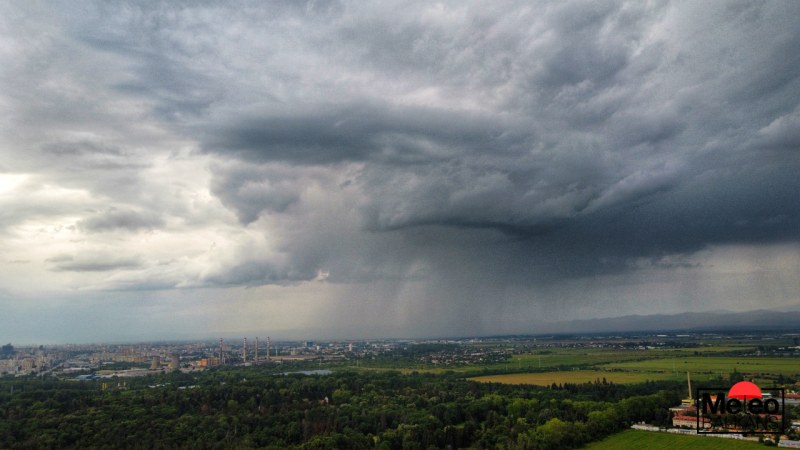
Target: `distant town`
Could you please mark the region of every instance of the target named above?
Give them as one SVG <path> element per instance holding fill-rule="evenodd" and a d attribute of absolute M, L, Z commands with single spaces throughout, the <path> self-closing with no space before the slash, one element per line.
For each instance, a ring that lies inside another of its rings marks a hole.
<path fill-rule="evenodd" d="M 738 356 L 800 356 L 800 336 L 793 334 L 736 334 L 692 333 L 688 334 L 643 334 L 599 336 L 516 336 L 417 340 L 405 339 L 326 341 L 273 341 L 268 337 L 264 339 L 243 337 L 240 341 L 222 339 L 199 342 L 149 342 L 126 344 L 78 344 L 27 346 L 14 346 L 11 342 L 0 347 L 0 375 L 20 376 L 33 375 L 50 375 L 80 379 L 145 376 L 170 371 L 193 372 L 220 366 L 247 366 L 270 364 L 277 365 L 294 362 L 319 363 L 372 361 L 401 356 L 424 367 L 454 367 L 489 365 L 511 360 L 512 356 L 551 349 L 579 349 L 654 350 L 703 348 L 698 340 L 704 337 L 707 346 L 733 339 L 740 341 L 765 344 L 775 340 L 791 338 L 792 345 L 754 345 L 749 353 L 740 352 Z"/>

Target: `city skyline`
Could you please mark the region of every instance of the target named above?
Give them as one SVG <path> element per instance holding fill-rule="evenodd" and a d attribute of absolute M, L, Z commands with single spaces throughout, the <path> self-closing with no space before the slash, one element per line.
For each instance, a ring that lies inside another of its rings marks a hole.
<path fill-rule="evenodd" d="M 116 342 L 242 335 L 262 330 L 287 338 L 361 338 L 536 334 L 535 324 L 622 316 L 791 308 L 800 305 L 800 67 L 798 2 L 494 3 L 477 6 L 454 2 L 353 3 L 332 1 L 261 4 L 246 2 L 195 5 L 82 3 L 78 5 L 10 4 L 0 6 L 0 297 L 0 339 L 4 342 Z"/>

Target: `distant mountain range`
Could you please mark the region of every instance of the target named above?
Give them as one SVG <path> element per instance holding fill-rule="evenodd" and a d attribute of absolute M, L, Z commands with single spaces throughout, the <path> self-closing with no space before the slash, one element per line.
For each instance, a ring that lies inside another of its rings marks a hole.
<path fill-rule="evenodd" d="M 690 331 L 738 331 L 751 330 L 755 331 L 780 330 L 800 332 L 800 306 L 769 310 L 757 310 L 745 312 L 708 312 L 686 313 L 671 315 L 633 315 L 620 317 L 545 323 L 538 325 L 533 334 L 562 334 L 627 332 Z"/>

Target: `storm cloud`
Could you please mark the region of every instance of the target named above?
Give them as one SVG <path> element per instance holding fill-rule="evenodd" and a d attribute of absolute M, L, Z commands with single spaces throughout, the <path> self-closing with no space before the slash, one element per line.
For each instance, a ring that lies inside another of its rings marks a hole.
<path fill-rule="evenodd" d="M 129 231 L 145 230 L 164 225 L 163 221 L 158 217 L 151 214 L 120 210 L 112 207 L 105 211 L 94 215 L 82 220 L 77 223 L 79 229 L 90 232 L 105 231 L 120 229 L 125 229 Z"/>
<path fill-rule="evenodd" d="M 10 265 L 2 284 L 21 297 L 37 297 L 36 285 L 14 281 L 23 274 L 72 299 L 76 292 L 143 292 L 185 309 L 184 291 L 196 292 L 212 316 L 233 296 L 240 307 L 278 309 L 303 319 L 286 326 L 326 333 L 415 335 L 530 332 L 534 321 L 611 316 L 613 312 L 664 313 L 722 309 L 743 310 L 800 303 L 798 247 L 800 230 L 800 30 L 795 24 L 800 8 L 796 2 L 602 2 L 497 2 L 479 7 L 463 3 L 310 1 L 263 4 L 243 1 L 223 4 L 84 4 L 70 9 L 18 4 L 4 7 L 1 75 L 0 234 L 6 261 L 29 260 L 39 263 Z M 225 321 L 218 330 L 246 329 Z"/>
<path fill-rule="evenodd" d="M 119 257 L 111 255 L 98 254 L 94 255 L 88 254 L 84 254 L 76 258 L 70 255 L 60 255 L 47 259 L 47 262 L 52 264 L 51 270 L 56 271 L 95 272 L 115 271 L 116 270 L 137 268 L 141 266 L 141 263 L 137 257 Z"/>

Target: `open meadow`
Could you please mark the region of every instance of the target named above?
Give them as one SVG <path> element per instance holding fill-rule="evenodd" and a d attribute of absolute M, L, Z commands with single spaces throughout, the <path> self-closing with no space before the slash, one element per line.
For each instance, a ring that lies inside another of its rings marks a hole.
<path fill-rule="evenodd" d="M 628 430 L 615 434 L 603 440 L 589 444 L 583 448 L 590 450 L 613 450 L 628 449 L 671 450 L 679 448 L 688 448 L 702 450 L 731 450 L 765 448 L 762 444 L 755 442 L 704 436 L 691 436 L 666 433 L 635 430 Z"/>

